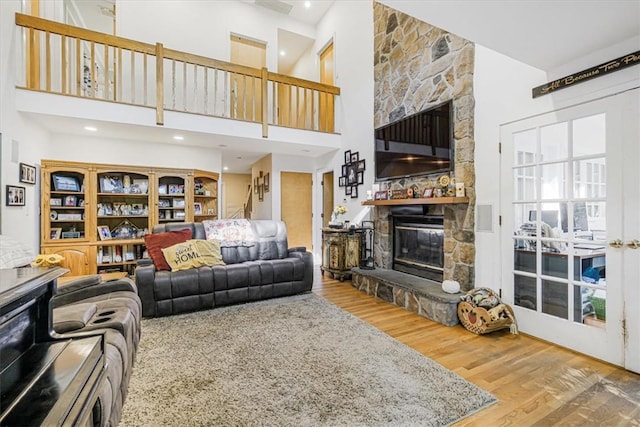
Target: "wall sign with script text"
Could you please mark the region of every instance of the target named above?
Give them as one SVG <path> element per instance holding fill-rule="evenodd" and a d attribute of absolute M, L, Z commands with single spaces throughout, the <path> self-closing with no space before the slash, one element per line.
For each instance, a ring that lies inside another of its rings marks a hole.
<path fill-rule="evenodd" d="M 596 66 L 553 81 L 549 83 L 536 87 L 532 89 L 532 97 L 536 98 L 567 87 L 626 68 L 633 65 L 640 64 L 640 50 Z"/>

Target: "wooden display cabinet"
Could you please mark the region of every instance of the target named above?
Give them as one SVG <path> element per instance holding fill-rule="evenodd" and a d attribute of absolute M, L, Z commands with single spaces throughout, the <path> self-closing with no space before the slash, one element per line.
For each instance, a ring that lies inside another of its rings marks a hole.
<path fill-rule="evenodd" d="M 217 218 L 218 206 L 218 174 L 199 170 L 83 163 L 54 160 L 42 160 L 41 214 L 41 252 L 47 254 L 61 254 L 65 259 L 61 265 L 70 270 L 69 276 L 93 274 L 100 272 L 120 272 L 133 273 L 137 260 L 145 256 L 144 234 L 150 232 L 154 225 L 166 222 L 195 221 Z M 197 198 L 203 212 L 194 217 L 194 201 Z M 198 181 L 197 188 L 194 181 L 197 175 Z M 170 218 L 165 212 L 171 212 Z"/>
<path fill-rule="evenodd" d="M 218 218 L 218 179 L 219 175 L 217 173 L 195 170 L 193 180 L 194 181 L 193 192 L 194 201 L 193 203 L 194 221 L 211 220 Z"/>

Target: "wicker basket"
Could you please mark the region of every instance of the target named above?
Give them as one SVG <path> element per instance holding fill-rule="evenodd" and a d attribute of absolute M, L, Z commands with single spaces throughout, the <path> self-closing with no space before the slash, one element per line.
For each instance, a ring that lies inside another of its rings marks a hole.
<path fill-rule="evenodd" d="M 487 310 L 481 307 L 476 307 L 469 303 L 463 301 L 458 304 L 457 310 L 460 321 L 465 328 L 474 333 L 479 335 L 489 333 L 501 329 L 510 328 L 513 322 L 508 318 L 501 318 L 496 320 L 492 320 Z M 512 309 L 509 305 L 505 304 L 508 310 L 515 319 L 515 317 Z"/>

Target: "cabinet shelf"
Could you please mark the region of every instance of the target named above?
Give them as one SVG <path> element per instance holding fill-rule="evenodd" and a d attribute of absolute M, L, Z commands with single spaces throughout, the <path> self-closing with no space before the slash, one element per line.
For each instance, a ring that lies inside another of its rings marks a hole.
<path fill-rule="evenodd" d="M 55 211 L 64 210 L 83 210 L 85 209 L 84 206 L 72 206 L 56 205 L 52 205 L 50 206 L 51 210 L 57 210 Z"/>
<path fill-rule="evenodd" d="M 171 193 L 169 194 L 158 194 L 159 199 L 160 198 L 173 197 L 185 197 L 185 193 Z"/>
<path fill-rule="evenodd" d="M 194 198 L 199 199 L 203 199 L 210 200 L 217 199 L 217 196 L 213 196 L 199 195 L 194 195 Z"/>
<path fill-rule="evenodd" d="M 84 192 L 67 191 L 53 190 L 49 193 L 52 195 L 74 195 L 76 196 L 80 195 L 84 195 Z"/>
<path fill-rule="evenodd" d="M 97 193 L 98 198 L 99 197 L 105 197 L 124 198 L 148 198 L 148 194 L 128 193 Z"/>
<path fill-rule="evenodd" d="M 124 219 L 135 218 L 148 218 L 148 215 L 104 215 L 102 216 L 97 216 L 98 219 L 119 219 L 126 218 Z"/>
<path fill-rule="evenodd" d="M 399 199 L 379 200 L 363 201 L 360 203 L 364 206 L 377 206 L 400 205 L 414 205 L 459 204 L 469 203 L 468 197 L 433 197 L 431 198 L 415 198 Z"/>
<path fill-rule="evenodd" d="M 76 220 L 72 220 L 56 219 L 57 220 L 52 220 L 49 222 L 54 223 L 83 223 L 86 221 L 81 219 Z"/>

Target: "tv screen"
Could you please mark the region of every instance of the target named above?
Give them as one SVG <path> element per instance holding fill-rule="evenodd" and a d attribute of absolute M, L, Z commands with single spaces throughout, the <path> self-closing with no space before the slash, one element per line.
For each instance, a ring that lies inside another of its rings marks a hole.
<path fill-rule="evenodd" d="M 452 120 L 453 114 L 451 101 L 445 103 L 381 127 L 375 130 L 375 163 L 376 181 L 412 176 L 432 174 L 453 170 L 454 149 Z"/>

